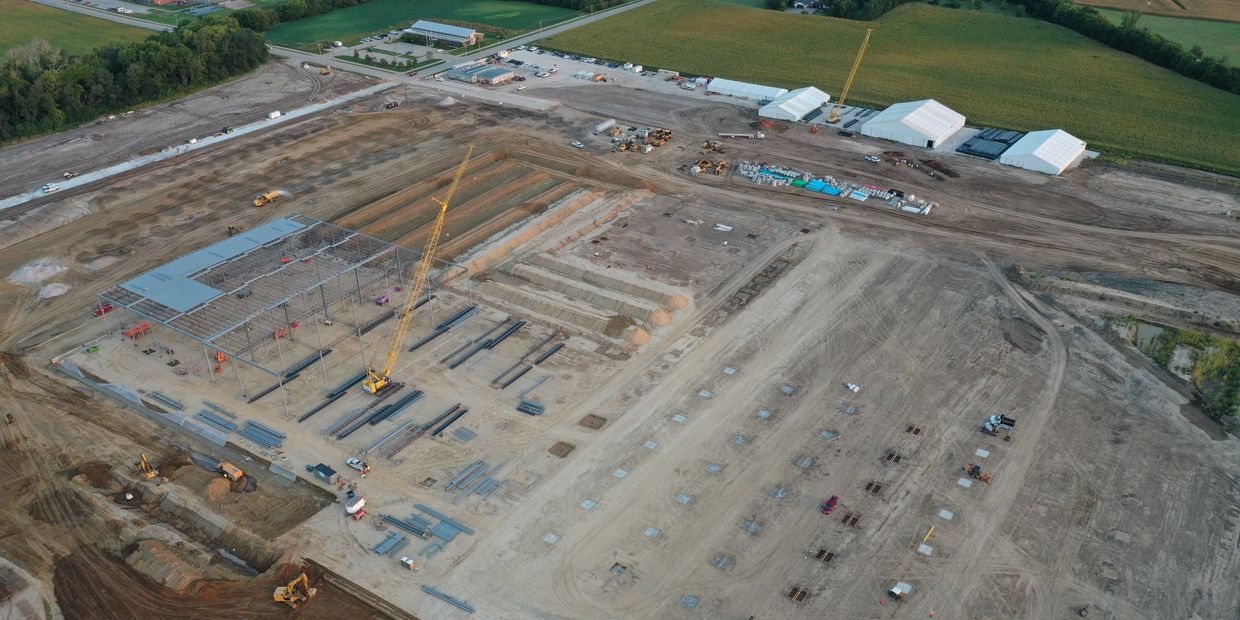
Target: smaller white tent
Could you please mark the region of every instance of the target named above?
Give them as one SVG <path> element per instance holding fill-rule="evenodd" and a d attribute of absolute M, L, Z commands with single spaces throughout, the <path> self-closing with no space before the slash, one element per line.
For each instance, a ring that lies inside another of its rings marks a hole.
<path fill-rule="evenodd" d="M 769 118 L 795 122 L 799 121 L 812 111 L 826 104 L 829 100 L 829 95 L 813 87 L 805 87 L 785 93 L 759 109 L 759 116 Z"/>
<path fill-rule="evenodd" d="M 706 87 L 708 92 L 730 96 L 761 100 L 772 100 L 786 93 L 786 89 L 717 78 L 713 78 Z"/>
<path fill-rule="evenodd" d="M 964 126 L 965 117 L 932 99 L 894 104 L 872 118 L 863 125 L 859 133 L 865 135 L 916 146 L 931 148 L 941 144 L 949 137 Z"/>
<path fill-rule="evenodd" d="M 1053 175 L 1059 175 L 1085 151 L 1086 143 L 1061 129 L 1030 132 L 1015 143 L 1000 156 L 999 163 Z"/>

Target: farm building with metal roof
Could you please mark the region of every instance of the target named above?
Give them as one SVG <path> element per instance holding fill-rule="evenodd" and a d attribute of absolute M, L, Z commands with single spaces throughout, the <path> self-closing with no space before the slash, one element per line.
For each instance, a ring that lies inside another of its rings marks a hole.
<path fill-rule="evenodd" d="M 999 163 L 1054 175 L 1060 174 L 1069 166 L 1085 151 L 1086 143 L 1062 130 L 1057 129 L 1031 132 L 1015 143 L 1000 156 Z"/>
<path fill-rule="evenodd" d="M 736 97 L 760 100 L 773 100 L 787 93 L 787 89 L 735 81 L 722 78 L 713 78 L 707 85 L 706 92 Z"/>
<path fill-rule="evenodd" d="M 428 42 L 435 41 L 445 41 L 459 45 L 469 46 L 482 41 L 484 34 L 472 29 L 433 22 L 425 20 L 419 20 L 402 32 L 427 38 Z"/>
<path fill-rule="evenodd" d="M 861 127 L 860 134 L 920 147 L 933 148 L 964 127 L 965 117 L 932 99 L 908 102 L 894 104 L 872 118 Z"/>
<path fill-rule="evenodd" d="M 826 104 L 829 100 L 829 95 L 813 87 L 804 87 L 786 93 L 774 99 L 768 104 L 759 108 L 759 116 L 767 118 L 796 122 L 801 120 L 808 114 Z"/>

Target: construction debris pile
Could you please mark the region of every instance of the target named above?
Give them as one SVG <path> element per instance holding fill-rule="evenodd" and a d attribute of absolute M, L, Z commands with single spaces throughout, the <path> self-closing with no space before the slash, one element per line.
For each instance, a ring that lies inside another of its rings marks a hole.
<path fill-rule="evenodd" d="M 660 128 L 646 128 L 613 126 L 603 133 L 611 137 L 611 142 L 613 150 L 618 152 L 639 151 L 644 154 L 650 152 L 654 148 L 664 146 L 673 139 L 673 130 Z"/>
<path fill-rule="evenodd" d="M 919 200 L 913 195 L 894 189 L 885 189 L 872 185 L 863 185 L 840 181 L 831 176 L 817 177 L 810 173 L 799 169 L 756 161 L 740 161 L 737 170 L 740 175 L 757 183 L 776 187 L 789 186 L 830 196 L 844 196 L 862 202 L 874 197 L 889 206 L 910 213 L 927 215 L 939 203 L 923 200 Z"/>

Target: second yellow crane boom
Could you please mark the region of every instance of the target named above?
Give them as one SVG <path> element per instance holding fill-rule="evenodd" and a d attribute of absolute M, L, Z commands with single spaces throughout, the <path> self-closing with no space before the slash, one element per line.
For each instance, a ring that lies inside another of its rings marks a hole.
<path fill-rule="evenodd" d="M 839 122 L 839 113 L 844 104 L 861 62 L 864 55 L 868 47 L 873 29 L 867 29 L 865 37 L 855 59 L 844 87 L 839 98 L 828 119 L 828 122 L 833 124 Z"/>
<path fill-rule="evenodd" d="M 386 359 L 381 369 L 367 368 L 367 377 L 363 382 L 364 388 L 372 394 L 379 394 L 391 384 L 390 376 L 398 359 L 405 337 L 411 325 L 415 308 L 425 286 L 443 228 L 447 209 L 452 198 L 467 167 L 474 148 L 471 144 L 442 199 L 432 198 L 439 206 L 439 210 L 423 250 L 422 255 L 412 274 L 409 294 L 398 312 L 395 330 L 389 346 Z"/>

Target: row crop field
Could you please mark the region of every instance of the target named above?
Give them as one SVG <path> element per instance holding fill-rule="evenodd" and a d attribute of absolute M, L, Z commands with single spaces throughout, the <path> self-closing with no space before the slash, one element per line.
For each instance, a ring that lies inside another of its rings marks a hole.
<path fill-rule="evenodd" d="M 1148 15 L 1142 15 L 1138 26 L 1177 43 L 1190 50 L 1194 45 L 1199 45 L 1207 56 L 1219 57 L 1224 56 L 1236 61 L 1240 60 L 1240 22 L 1230 22 Z M 1120 24 L 1125 12 L 1106 9 L 1097 9 L 1111 22 Z"/>
<path fill-rule="evenodd" d="M 444 20 L 482 24 L 515 31 L 527 31 L 561 22 L 576 17 L 579 13 L 570 9 L 513 0 L 372 0 L 366 3 L 295 21 L 279 24 L 265 35 L 274 44 L 290 47 L 305 47 L 319 41 L 352 40 L 398 27 L 406 27 L 418 19 Z"/>
<path fill-rule="evenodd" d="M 150 31 L 84 15 L 74 13 L 24 0 L 0 0 L 0 21 L 4 27 L 0 29 L 0 58 L 10 49 L 27 43 L 32 39 L 41 39 L 70 54 L 80 55 L 93 49 L 111 43 L 122 43 L 144 39 L 152 34 Z"/>
<path fill-rule="evenodd" d="M 1240 22 L 1240 3 L 1233 0 L 1077 0 L 1078 4 L 1127 11 L 1166 16 Z"/>
<path fill-rule="evenodd" d="M 884 106 L 894 102 L 933 98 L 966 115 L 970 124 L 1025 130 L 1062 128 L 1089 142 L 1093 148 L 1240 175 L 1240 97 L 1205 85 L 1107 47 L 1071 31 L 1041 21 L 917 4 L 903 4 L 872 23 L 783 13 L 704 0 L 664 0 L 548 38 L 543 46 L 604 58 L 790 88 L 813 85 L 835 95 L 844 81 L 867 26 L 876 30 L 850 95 L 850 102 Z"/>

